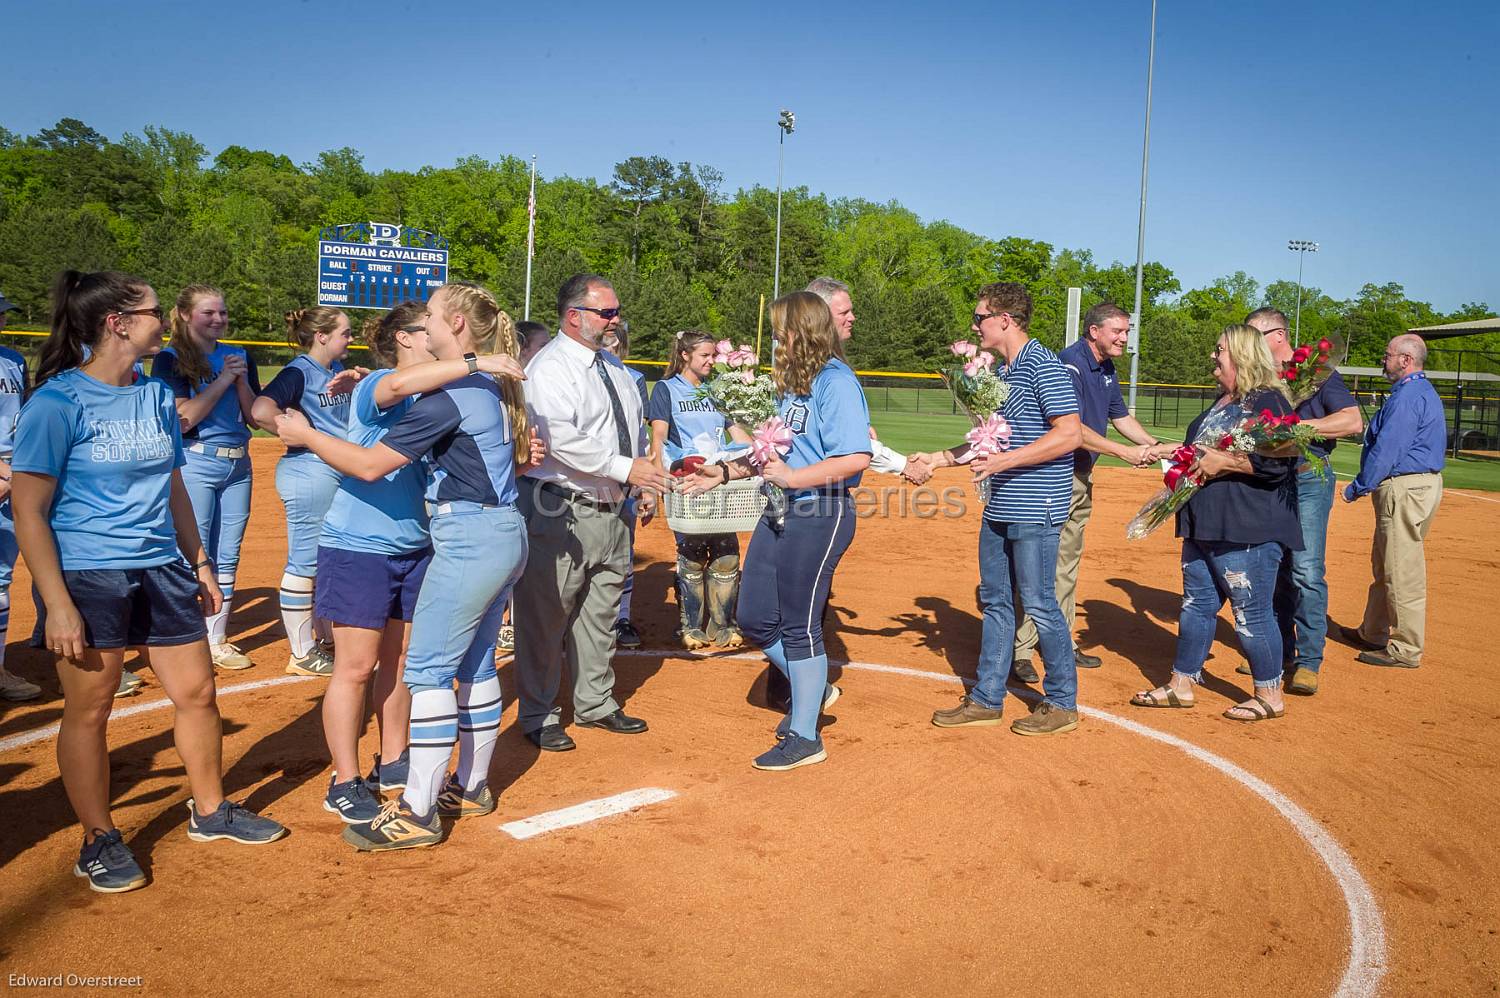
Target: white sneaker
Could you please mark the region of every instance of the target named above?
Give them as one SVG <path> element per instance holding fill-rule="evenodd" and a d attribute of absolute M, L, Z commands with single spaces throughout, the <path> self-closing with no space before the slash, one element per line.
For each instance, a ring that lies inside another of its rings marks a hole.
<path fill-rule="evenodd" d="M 42 692 L 41 687 L 10 673 L 0 666 L 0 699 L 13 702 L 21 702 L 36 699 Z"/>
<path fill-rule="evenodd" d="M 244 670 L 253 667 L 254 662 L 235 645 L 231 643 L 210 645 L 213 665 L 217 668 L 232 671 Z"/>

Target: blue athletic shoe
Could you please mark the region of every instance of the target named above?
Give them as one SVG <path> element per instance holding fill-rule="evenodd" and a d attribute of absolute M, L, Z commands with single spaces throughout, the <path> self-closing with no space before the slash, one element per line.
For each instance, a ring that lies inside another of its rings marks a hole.
<path fill-rule="evenodd" d="M 824 761 L 827 757 L 821 738 L 807 739 L 793 733 L 788 733 L 774 748 L 756 758 L 752 763 L 752 767 L 766 771 L 784 771 Z"/>
<path fill-rule="evenodd" d="M 275 841 L 288 834 L 288 830 L 276 821 L 261 816 L 225 798 L 211 815 L 201 816 L 197 813 L 193 799 L 186 802 L 191 815 L 187 835 L 192 841 L 205 842 L 224 839 L 248 845 L 260 845 Z"/>
<path fill-rule="evenodd" d="M 399 757 L 389 762 L 382 762 L 381 757 L 377 754 L 367 781 L 372 792 L 388 792 L 404 790 L 408 779 L 409 767 L 409 750 L 403 750 Z"/>
<path fill-rule="evenodd" d="M 127 892 L 144 886 L 148 880 L 123 841 L 121 832 L 116 828 L 104 833 L 96 829 L 97 835 L 93 842 L 84 844 L 73 871 L 75 876 L 88 878 L 91 889 L 98 892 L 109 893 Z"/>
<path fill-rule="evenodd" d="M 841 697 L 841 689 L 830 683 L 826 685 L 824 698 L 819 711 L 825 711 Z M 781 739 L 790 734 L 791 716 L 789 711 L 776 726 L 776 738 Z"/>
<path fill-rule="evenodd" d="M 380 806 L 366 781 L 358 777 L 341 783 L 336 783 L 337 773 L 330 777 L 330 785 L 323 803 L 324 809 L 339 816 L 346 823 L 366 822 L 372 820 L 379 812 Z"/>

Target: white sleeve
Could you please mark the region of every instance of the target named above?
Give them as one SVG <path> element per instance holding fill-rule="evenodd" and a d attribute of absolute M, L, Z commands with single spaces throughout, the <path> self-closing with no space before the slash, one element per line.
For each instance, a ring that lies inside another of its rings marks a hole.
<path fill-rule="evenodd" d="M 622 483 L 627 482 L 633 459 L 618 455 L 615 448 L 598 438 L 582 433 L 577 424 L 578 417 L 576 401 L 558 389 L 566 383 L 559 374 L 557 382 L 528 401 L 534 424 L 550 456 L 565 466 L 593 476 L 607 478 Z"/>
<path fill-rule="evenodd" d="M 872 437 L 871 441 L 872 451 L 872 459 L 869 467 L 876 472 L 890 474 L 901 474 L 905 469 L 907 462 L 906 456 L 886 446 L 877 439 Z"/>

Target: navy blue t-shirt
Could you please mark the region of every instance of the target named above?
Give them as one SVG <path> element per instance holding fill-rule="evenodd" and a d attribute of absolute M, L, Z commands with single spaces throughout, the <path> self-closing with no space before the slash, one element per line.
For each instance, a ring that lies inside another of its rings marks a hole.
<path fill-rule="evenodd" d="M 431 502 L 467 501 L 491 506 L 513 504 L 516 500 L 514 449 L 509 415 L 499 386 L 490 376 L 478 373 L 465 376 L 437 391 L 417 397 L 404 417 L 384 436 L 383 443 L 414 462 L 431 452 L 434 474 L 426 495 Z"/>
<path fill-rule="evenodd" d="M 1320 387 L 1318 392 L 1295 408 L 1298 415 L 1301 419 L 1320 418 L 1350 407 L 1357 407 L 1357 402 L 1338 372 L 1334 371 Z M 1326 456 L 1336 447 L 1336 440 L 1327 439 L 1312 442 L 1309 448 L 1315 452 Z"/>
<path fill-rule="evenodd" d="M 1187 539 L 1250 545 L 1275 541 L 1292 551 L 1302 551 L 1304 546 L 1298 514 L 1295 458 L 1274 458 L 1250 454 L 1253 474 L 1231 473 L 1210 479 L 1176 514 L 1176 536 Z M 1200 414 L 1188 425 L 1186 440 L 1209 446 L 1232 427 L 1266 409 L 1278 417 L 1291 411 L 1291 405 L 1278 391 L 1264 390 Z"/>
<path fill-rule="evenodd" d="M 1106 435 L 1110 421 L 1127 416 L 1129 412 L 1122 396 L 1112 358 L 1096 360 L 1089 341 L 1080 339 L 1059 353 L 1058 358 L 1066 368 L 1078 397 L 1079 413 L 1082 424 L 1101 436 Z M 1086 475 L 1100 455 L 1080 446 L 1074 453 L 1075 471 Z"/>

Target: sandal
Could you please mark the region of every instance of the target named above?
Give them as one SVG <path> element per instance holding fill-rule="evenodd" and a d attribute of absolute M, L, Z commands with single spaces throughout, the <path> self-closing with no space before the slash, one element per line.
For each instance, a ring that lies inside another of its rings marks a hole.
<path fill-rule="evenodd" d="M 1283 717 L 1285 712 L 1284 708 L 1279 710 L 1275 708 L 1266 700 L 1257 694 L 1249 701 L 1235 706 L 1224 712 L 1223 716 L 1227 719 L 1243 723 L 1251 723 Z M 1243 711 L 1248 713 L 1252 716 L 1236 716 L 1233 711 Z"/>
<path fill-rule="evenodd" d="M 1167 685 L 1156 689 L 1135 694 L 1130 700 L 1130 704 L 1139 707 L 1158 708 L 1192 709 L 1195 705 L 1195 699 L 1183 699 Z M 1165 692 L 1165 696 L 1159 696 L 1161 692 Z"/>

